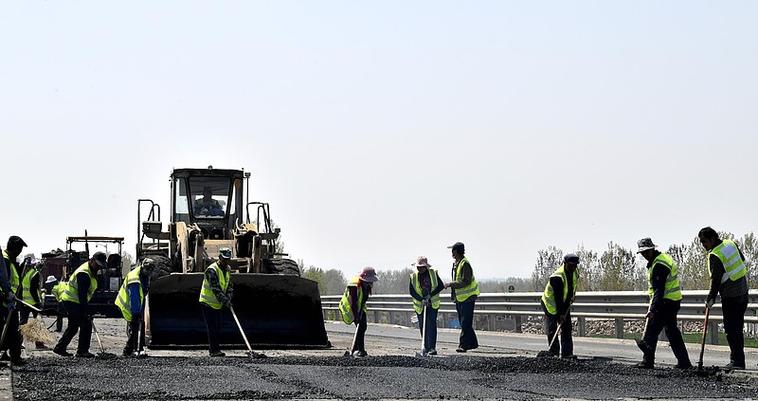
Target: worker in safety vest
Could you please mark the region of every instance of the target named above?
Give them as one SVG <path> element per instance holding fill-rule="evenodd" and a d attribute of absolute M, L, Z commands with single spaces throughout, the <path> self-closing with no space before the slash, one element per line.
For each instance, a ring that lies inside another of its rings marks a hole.
<path fill-rule="evenodd" d="M 564 263 L 551 275 L 543 293 L 541 300 L 542 308 L 546 315 L 546 333 L 550 347 L 549 351 L 551 355 L 566 358 L 573 358 L 572 323 L 570 313 L 570 308 L 575 298 L 579 277 L 577 269 L 580 260 L 576 254 L 571 253 L 564 256 Z M 560 324 L 560 341 L 551 342 Z"/>
<path fill-rule="evenodd" d="M 41 310 L 43 298 L 41 287 L 40 273 L 44 264 L 30 258 L 26 258 L 22 264 L 22 270 L 20 286 L 18 291 L 22 297 L 23 301 Z M 22 325 L 28 323 L 30 313 L 35 319 L 38 315 L 38 312 L 23 305 L 19 306 L 20 318 L 19 324 Z M 47 349 L 47 347 L 42 341 L 35 341 L 35 348 L 41 350 Z"/>
<path fill-rule="evenodd" d="M 451 298 L 455 303 L 461 328 L 461 332 L 459 341 L 459 345 L 455 352 L 464 352 L 478 348 L 478 340 L 473 327 L 475 301 L 480 292 L 477 281 L 474 276 L 472 267 L 465 256 L 465 247 L 463 243 L 458 242 L 447 248 L 451 249 L 452 256 L 455 261 L 453 265 L 452 272 L 453 281 L 449 283 L 445 284 L 445 288 L 452 288 Z"/>
<path fill-rule="evenodd" d="M 63 356 L 72 356 L 67 351 L 67 347 L 75 335 L 79 332 L 78 343 L 76 357 L 89 358 L 94 356 L 89 350 L 92 332 L 92 312 L 89 307 L 89 302 L 98 286 L 97 278 L 97 272 L 108 265 L 105 253 L 97 251 L 90 259 L 79 266 L 69 277 L 69 282 L 59 284 L 61 293 L 60 299 L 68 316 L 68 324 L 61 338 L 53 349 L 54 353 Z"/>
<path fill-rule="evenodd" d="M 4 344 L 0 344 L 0 349 L 7 351 L 7 355 L 10 359 L 12 364 L 17 365 L 22 365 L 26 362 L 21 358 L 21 348 L 23 341 L 19 331 L 19 322 L 18 303 L 14 300 L 20 297 L 18 293 L 20 281 L 20 273 L 17 260 L 23 249 L 27 244 L 19 237 L 14 235 L 8 238 L 6 249 L 2 252 L 2 256 L 5 267 L 4 272 L 8 278 L 9 288 L 3 289 L 4 295 L 3 309 L 0 310 L 2 327 L 7 323 L 8 327 Z"/>
<path fill-rule="evenodd" d="M 221 352 L 219 338 L 223 320 L 223 308 L 229 309 L 232 304 L 233 287 L 230 278 L 230 269 L 229 262 L 232 257 L 232 252 L 230 248 L 220 248 L 218 261 L 208 266 L 205 271 L 199 298 L 208 336 L 209 346 L 209 355 L 212 357 L 222 357 L 226 354 Z"/>
<path fill-rule="evenodd" d="M 659 335 L 664 329 L 672 350 L 678 361 L 676 368 L 683 369 L 688 369 L 692 367 L 681 333 L 677 325 L 677 317 L 682 297 L 680 281 L 678 277 L 678 268 L 672 257 L 657 250 L 656 246 L 650 238 L 644 238 L 638 241 L 638 251 L 647 261 L 650 304 L 646 317 L 646 326 L 643 332 L 643 339 L 637 343 L 639 347 L 643 352 L 643 359 L 636 367 L 650 369 L 654 367 L 655 351 Z"/>
<path fill-rule="evenodd" d="M 350 351 L 353 357 L 364 357 L 368 355 L 365 349 L 365 334 L 367 327 L 367 308 L 366 304 L 372 289 L 373 283 L 379 280 L 373 267 L 365 267 L 359 275 L 351 279 L 341 299 L 338 307 L 343 321 L 347 324 L 354 324 L 357 326 L 353 344 Z"/>
<path fill-rule="evenodd" d="M 62 304 L 60 300 L 62 293 L 62 289 L 63 287 L 57 278 L 53 275 L 49 275 L 46 280 L 44 284 L 44 293 L 47 295 L 53 295 L 56 301 L 57 306 L 56 309 L 56 321 L 55 323 L 56 327 L 55 332 L 63 332 L 63 317 L 65 313 L 63 309 Z"/>
<path fill-rule="evenodd" d="M 704 248 L 708 251 L 707 268 L 711 279 L 710 290 L 706 303 L 706 308 L 711 308 L 719 293 L 721 297 L 724 331 L 730 347 L 730 363 L 724 367 L 727 369 L 745 369 L 744 338 L 744 316 L 747 309 L 748 299 L 747 266 L 745 262 L 745 258 L 738 246 L 734 241 L 726 239 L 720 239 L 718 233 L 710 227 L 704 227 L 698 234 L 699 239 Z"/>
<path fill-rule="evenodd" d="M 410 275 L 409 292 L 413 299 L 413 306 L 418 318 L 420 333 L 424 336 L 422 354 L 427 355 L 437 355 L 436 345 L 437 335 L 437 317 L 440 304 L 440 298 L 439 294 L 444 288 L 444 284 L 440 278 L 437 271 L 431 268 L 426 257 L 420 256 L 417 260 L 416 266 L 417 272 Z M 426 308 L 426 319 L 424 319 L 424 308 Z"/>
<path fill-rule="evenodd" d="M 127 332 L 128 338 L 122 354 L 124 356 L 132 356 L 135 351 L 142 351 L 145 343 L 144 320 L 144 301 L 149 291 L 150 280 L 155 268 L 155 264 L 152 259 L 146 258 L 134 269 L 127 274 L 118 293 L 115 303 L 120 310 L 124 318 L 128 324 L 128 328 Z"/>

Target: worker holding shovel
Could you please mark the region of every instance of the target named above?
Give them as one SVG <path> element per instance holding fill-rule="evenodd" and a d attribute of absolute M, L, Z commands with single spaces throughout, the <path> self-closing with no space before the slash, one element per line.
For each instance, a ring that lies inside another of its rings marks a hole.
<path fill-rule="evenodd" d="M 417 272 L 410 275 L 409 292 L 413 299 L 413 304 L 414 310 L 417 315 L 422 338 L 422 345 L 421 356 L 437 355 L 436 345 L 437 333 L 437 316 L 440 305 L 440 299 L 439 294 L 444 288 L 444 284 L 440 278 L 437 271 L 431 268 L 426 257 L 421 256 L 417 260 L 416 266 Z"/>
<path fill-rule="evenodd" d="M 351 279 L 341 299 L 338 307 L 342 317 L 343 322 L 347 324 L 356 324 L 356 329 L 351 348 L 346 354 L 361 358 L 367 356 L 364 339 L 367 326 L 367 308 L 366 304 L 372 289 L 373 283 L 379 280 L 373 267 L 365 267 L 359 275 Z"/>
<path fill-rule="evenodd" d="M 636 344 L 643 352 L 643 360 L 635 366 L 639 368 L 650 369 L 654 368 L 655 351 L 659 335 L 664 329 L 670 346 L 678 362 L 675 367 L 681 369 L 688 369 L 692 367 L 681 333 L 677 325 L 677 316 L 682 298 L 681 286 L 678 276 L 678 267 L 671 256 L 657 250 L 656 246 L 650 238 L 644 238 L 638 241 L 638 251 L 647 261 L 650 304 L 646 317 L 646 325 L 643 332 L 643 339 Z"/>
<path fill-rule="evenodd" d="M 226 355 L 220 350 L 220 336 L 223 319 L 223 308 L 231 309 L 232 305 L 231 303 L 233 292 L 233 287 L 230 278 L 230 267 L 229 262 L 232 257 L 232 252 L 230 248 L 219 248 L 218 261 L 208 266 L 205 271 L 199 299 L 204 320 L 206 325 L 209 343 L 209 356 L 214 357 L 222 357 Z"/>
<path fill-rule="evenodd" d="M 128 324 L 128 337 L 127 342 L 123 350 L 123 356 L 132 356 L 136 350 L 137 356 L 147 355 L 141 353 L 144 345 L 144 301 L 149 291 L 150 280 L 155 268 L 154 260 L 146 258 L 134 269 L 127 274 L 122 284 L 115 302 Z"/>
<path fill-rule="evenodd" d="M 572 253 L 564 256 L 564 263 L 555 270 L 547 283 L 541 299 L 541 303 L 546 316 L 546 330 L 549 346 L 549 354 L 556 357 L 560 355 L 563 358 L 573 358 L 572 323 L 570 313 L 570 307 L 574 300 L 578 283 L 578 271 L 579 257 Z M 560 344 L 555 340 L 560 329 Z"/>

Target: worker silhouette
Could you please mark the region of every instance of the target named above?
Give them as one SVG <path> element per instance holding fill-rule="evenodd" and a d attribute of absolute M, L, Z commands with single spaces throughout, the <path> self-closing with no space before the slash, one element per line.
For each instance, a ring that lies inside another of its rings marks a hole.
<path fill-rule="evenodd" d="M 203 189 L 203 197 L 195 200 L 193 210 L 195 215 L 202 216 L 223 216 L 224 212 L 221 206 L 220 202 L 212 198 L 212 192 L 211 187 L 205 186 Z"/>

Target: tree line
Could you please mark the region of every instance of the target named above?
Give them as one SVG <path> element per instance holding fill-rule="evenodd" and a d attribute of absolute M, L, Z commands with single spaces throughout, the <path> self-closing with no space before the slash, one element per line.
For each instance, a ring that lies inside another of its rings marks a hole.
<path fill-rule="evenodd" d="M 598 251 L 580 246 L 575 252 L 580 258 L 579 270 L 580 274 L 579 291 L 604 291 L 647 290 L 647 262 L 637 254 L 635 249 L 626 248 L 616 242 L 609 242 L 605 249 Z M 542 291 L 548 278 L 563 261 L 564 251 L 554 246 L 549 246 L 538 251 L 533 271 L 529 278 L 513 277 L 501 279 L 478 279 L 481 292 L 495 293 L 533 291 Z M 675 244 L 665 248 L 659 246 L 659 250 L 669 253 L 678 265 L 680 281 L 684 290 L 708 289 L 710 281 L 706 267 L 706 252 L 696 237 L 687 243 Z M 305 267 L 300 260 L 300 267 L 304 277 L 317 281 L 321 295 L 337 295 L 342 294 L 350 278 L 338 269 L 324 269 L 313 266 Z M 408 267 L 400 270 L 376 270 L 380 278 L 372 290 L 376 294 L 407 294 L 410 275 L 416 271 Z M 755 262 L 758 258 L 758 242 L 752 231 L 736 239 L 732 233 L 720 232 L 721 239 L 734 239 L 747 259 L 749 287 L 754 288 L 758 287 L 758 273 L 755 269 Z M 449 279 L 448 271 L 440 271 L 440 275 L 443 280 Z"/>

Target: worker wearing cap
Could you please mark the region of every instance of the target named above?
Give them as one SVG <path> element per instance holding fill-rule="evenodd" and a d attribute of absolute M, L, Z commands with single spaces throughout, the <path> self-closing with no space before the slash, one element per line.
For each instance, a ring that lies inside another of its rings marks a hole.
<path fill-rule="evenodd" d="M 440 298 L 439 294 L 444 288 L 444 284 L 440 278 L 437 271 L 431 268 L 426 257 L 420 256 L 417 260 L 416 267 L 418 271 L 410 275 L 409 292 L 413 299 L 413 306 L 418 318 L 419 326 L 423 340 L 424 346 L 422 350 L 422 354 L 436 355 L 437 325 L 437 317 L 440 304 Z M 426 319 L 424 319 L 424 309 L 426 309 Z"/>
<path fill-rule="evenodd" d="M 42 308 L 42 296 L 40 274 L 43 264 L 35 262 L 30 258 L 26 258 L 22 264 L 22 271 L 20 287 L 18 291 L 24 302 L 38 309 Z M 21 304 L 19 308 L 20 314 L 20 326 L 28 323 L 30 313 L 35 318 L 38 316 L 38 312 Z M 44 343 L 36 340 L 35 345 L 36 349 L 47 349 Z"/>
<path fill-rule="evenodd" d="M 709 294 L 706 303 L 707 309 L 712 307 L 719 293 L 721 297 L 724 330 L 730 349 L 730 363 L 724 367 L 728 369 L 745 369 L 744 338 L 744 316 L 747 309 L 748 299 L 747 267 L 744 255 L 734 240 L 720 239 L 718 234 L 712 227 L 704 227 L 698 234 L 699 239 L 704 248 L 708 251 L 707 268 L 711 281 Z"/>
<path fill-rule="evenodd" d="M 648 281 L 649 285 L 648 292 L 651 299 L 649 309 L 646 315 L 646 327 L 644 328 L 642 340 L 638 342 L 638 346 L 643 352 L 643 359 L 636 367 L 650 369 L 654 367 L 655 352 L 658 338 L 662 330 L 665 330 L 670 346 L 678 362 L 676 367 L 680 369 L 688 369 L 692 367 L 681 333 L 677 325 L 677 316 L 682 298 L 681 286 L 678 276 L 678 267 L 671 256 L 657 250 L 656 246 L 650 238 L 644 238 L 638 241 L 638 251 L 647 261 Z"/>
<path fill-rule="evenodd" d="M 379 280 L 373 267 L 365 267 L 358 276 L 351 279 L 341 299 L 338 307 L 343 320 L 347 324 L 355 324 L 357 327 L 353 343 L 350 352 L 354 357 L 364 357 L 368 355 L 365 349 L 365 333 L 367 329 L 367 308 L 366 304 L 372 289 L 373 283 Z"/>
<path fill-rule="evenodd" d="M 14 299 L 19 298 L 18 291 L 20 280 L 20 273 L 17 260 L 23 249 L 27 244 L 19 237 L 14 235 L 8 238 L 6 249 L 2 253 L 2 257 L 5 267 L 4 272 L 8 278 L 8 288 L 3 288 L 4 296 L 3 308 L 0 311 L 3 327 L 7 323 L 8 327 L 4 344 L 0 344 L 0 348 L 6 350 L 12 364 L 17 365 L 21 365 L 26 362 L 21 358 L 21 348 L 23 341 L 19 331 L 19 321 L 18 304 Z"/>
<path fill-rule="evenodd" d="M 222 326 L 223 308 L 230 309 L 233 292 L 232 284 L 230 278 L 230 267 L 229 262 L 232 257 L 232 252 L 230 248 L 220 248 L 218 261 L 212 264 L 206 268 L 199 299 L 207 331 L 209 344 L 209 355 L 212 357 L 222 357 L 226 354 L 221 352 L 219 338 Z"/>
<path fill-rule="evenodd" d="M 82 264 L 70 275 L 69 280 L 62 288 L 60 298 L 68 317 L 68 324 L 61 338 L 52 351 L 60 356 L 72 356 L 67 351 L 67 347 L 75 335 L 79 333 L 76 357 L 89 358 L 94 356 L 89 350 L 92 332 L 91 312 L 89 308 L 89 302 L 98 286 L 96 277 L 98 270 L 107 266 L 105 252 L 96 252 L 90 259 Z"/>
<path fill-rule="evenodd" d="M 566 358 L 574 358 L 573 351 L 572 326 L 570 308 L 575 298 L 579 277 L 577 269 L 579 262 L 579 257 L 572 253 L 564 256 L 564 263 L 551 275 L 541 298 L 541 304 L 546 316 L 546 332 L 551 355 Z M 560 324 L 560 343 L 552 340 Z"/>
<path fill-rule="evenodd" d="M 150 280 L 155 266 L 153 259 L 146 258 L 134 269 L 127 274 L 122 284 L 115 302 L 128 324 L 128 338 L 122 354 L 124 356 L 131 356 L 134 351 L 141 351 L 144 344 L 144 326 L 143 322 L 144 300 L 149 291 Z"/>
<path fill-rule="evenodd" d="M 475 301 L 480 293 L 480 291 L 471 266 L 465 255 L 465 247 L 463 243 L 458 242 L 447 248 L 451 249 L 452 256 L 454 260 L 452 271 L 453 282 L 445 284 L 445 288 L 451 288 L 452 292 L 451 296 L 456 305 L 459 320 L 461 327 L 461 332 L 459 341 L 459 345 L 455 352 L 464 352 L 478 348 L 478 340 L 473 327 Z"/>

